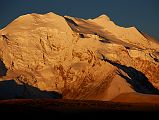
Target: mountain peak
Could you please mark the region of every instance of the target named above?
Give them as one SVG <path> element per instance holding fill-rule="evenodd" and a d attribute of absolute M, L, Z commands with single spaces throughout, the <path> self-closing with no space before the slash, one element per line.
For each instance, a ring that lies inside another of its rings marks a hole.
<path fill-rule="evenodd" d="M 70 33 L 72 32 L 70 28 L 67 23 L 63 17 L 52 12 L 50 12 L 46 14 L 39 14 L 35 13 L 23 15 L 19 17 L 12 22 L 3 29 L 2 30 L 3 33 L 15 33 L 16 31 L 20 31 L 24 30 L 27 31 L 41 27 L 52 28 L 52 29 L 56 29 L 62 32 L 66 32 Z"/>
<path fill-rule="evenodd" d="M 102 24 L 106 22 L 110 21 L 110 19 L 107 15 L 103 14 L 93 19 L 88 19 L 99 24 Z"/>
<path fill-rule="evenodd" d="M 43 14 L 37 14 L 33 14 L 23 15 L 12 22 L 0 31 L 0 80 L 6 81 L 9 80 L 13 80 L 20 84 L 32 86 L 44 91 L 55 91 L 63 95 L 63 98 L 68 99 L 73 99 L 106 100 L 110 100 L 121 94 L 133 92 L 145 93 L 156 93 L 155 89 L 159 89 L 159 44 L 150 40 L 145 38 L 136 28 L 126 28 L 118 26 L 111 21 L 108 16 L 102 15 L 94 19 L 87 20 L 79 18 L 65 16 L 65 17 L 53 13 Z M 26 92 L 17 92 L 16 88 L 12 90 L 13 92 L 12 96 L 21 97 L 42 97 L 43 95 L 27 86 L 22 91 Z M 0 94 L 1 99 L 6 98 L 8 92 L 6 88 L 6 93 Z M 0 91 L 4 91 L 3 88 L 0 87 Z"/>
<path fill-rule="evenodd" d="M 103 14 L 94 19 L 99 19 L 106 20 L 110 21 L 110 19 L 107 15 Z"/>

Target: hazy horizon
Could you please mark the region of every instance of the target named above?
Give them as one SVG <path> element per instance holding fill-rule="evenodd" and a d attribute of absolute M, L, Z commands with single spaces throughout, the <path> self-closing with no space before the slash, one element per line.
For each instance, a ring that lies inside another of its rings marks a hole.
<path fill-rule="evenodd" d="M 120 26 L 129 27 L 134 26 L 138 28 L 139 30 L 151 35 L 159 40 L 159 32 L 158 28 L 159 24 L 159 14 L 156 12 L 159 11 L 159 1 L 157 0 L 139 0 L 141 1 L 135 0 L 131 1 L 123 0 L 117 1 L 119 0 L 113 0 L 109 1 L 107 0 L 103 1 L 95 0 L 89 0 L 85 1 L 85 0 L 76 1 L 72 0 L 63 1 L 53 0 L 55 1 L 44 0 L 46 1 L 40 0 L 29 1 L 19 0 L 10 1 L 8 0 L 4 0 L 2 5 L 0 9 L 0 29 L 4 28 L 4 27 L 18 17 L 25 14 L 34 13 L 39 13 L 43 14 L 45 13 L 52 12 L 56 13 L 60 15 L 66 15 L 78 17 L 83 18 L 94 18 L 102 14 L 104 14 L 108 15 L 111 19 L 113 21 Z"/>

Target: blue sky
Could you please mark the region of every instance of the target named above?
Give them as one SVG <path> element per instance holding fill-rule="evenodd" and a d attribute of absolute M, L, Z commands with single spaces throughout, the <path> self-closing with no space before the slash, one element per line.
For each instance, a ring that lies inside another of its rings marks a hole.
<path fill-rule="evenodd" d="M 0 28 L 2 28 L 19 16 L 30 13 L 41 13 L 54 12 L 61 15 L 68 15 L 83 18 L 94 18 L 100 15 L 101 14 L 105 14 L 109 16 L 114 22 L 121 26 L 127 27 L 132 26 L 136 26 L 139 30 L 147 33 L 151 35 L 159 40 L 159 0 L 1 0 L 0 13 Z"/>

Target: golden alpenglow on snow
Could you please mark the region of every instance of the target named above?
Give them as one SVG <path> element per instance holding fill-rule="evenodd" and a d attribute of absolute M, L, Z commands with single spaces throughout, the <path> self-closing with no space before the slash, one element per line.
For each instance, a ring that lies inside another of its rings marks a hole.
<path fill-rule="evenodd" d="M 148 100 L 145 94 L 155 94 L 153 95 L 147 95 L 159 100 L 159 96 L 154 95 L 159 93 L 159 43 L 149 36 L 138 31 L 135 27 L 126 28 L 116 25 L 107 15 L 102 15 L 94 19 L 87 19 L 89 20 L 67 16 L 60 16 L 53 13 L 49 13 L 47 14 L 29 14 L 21 16 L 16 19 L 0 31 L 0 89 L 4 89 L 0 93 L 0 99 L 29 98 L 58 98 L 80 100 L 123 101 L 122 98 L 125 94 L 131 97 L 135 96 L 134 101 L 139 97 L 144 97 L 147 102 Z M 9 82 L 14 85 L 9 86 L 1 85 L 6 82 Z M 128 99 L 124 99 L 125 102 Z"/>

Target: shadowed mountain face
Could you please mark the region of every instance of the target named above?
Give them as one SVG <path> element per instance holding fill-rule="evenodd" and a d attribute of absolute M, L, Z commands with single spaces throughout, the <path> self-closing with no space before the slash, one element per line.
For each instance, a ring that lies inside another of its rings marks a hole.
<path fill-rule="evenodd" d="M 17 84 L 15 80 L 3 80 L 5 81 L 0 81 L 0 100 L 11 99 L 29 99 L 46 98 L 58 99 L 62 98 L 62 95 L 54 91 L 41 91 L 41 90 L 37 88 L 24 83 L 18 84 Z M 0 61 L 0 71 L 1 69 L 0 73 L 1 77 L 2 77 L 6 76 L 7 72 L 7 68 L 6 68 L 4 63 L 2 62 L 4 61 Z"/>
<path fill-rule="evenodd" d="M 5 76 L 7 72 L 7 68 L 6 68 L 4 63 L 2 63 L 4 62 L 0 60 L 0 69 L 1 67 L 0 72 L 0 77 Z"/>
<path fill-rule="evenodd" d="M 125 74 L 126 72 L 128 76 L 123 75 L 121 71 L 118 71 L 118 74 L 123 78 L 130 84 L 132 85 L 133 89 L 137 92 L 145 94 L 159 94 L 159 91 L 149 82 L 147 77 L 141 72 L 132 67 L 128 67 L 124 65 L 121 65 L 117 63 L 115 63 L 109 60 L 105 59 L 102 59 L 107 62 L 108 62 L 113 65 L 117 67 L 121 70 L 125 72 Z"/>
<path fill-rule="evenodd" d="M 68 99 L 91 100 L 101 100 L 105 101 L 113 99 L 120 95 L 130 93 L 158 94 L 159 86 L 159 44 L 144 35 L 134 27 L 126 28 L 118 26 L 106 15 L 102 15 L 94 19 L 85 20 L 80 18 L 76 18 L 68 16 L 60 16 L 53 13 L 49 13 L 44 15 L 38 14 L 29 14 L 21 16 L 0 31 L 0 99 L 25 98 L 61 98 Z M 55 92 L 49 92 L 51 91 L 57 91 Z"/>
<path fill-rule="evenodd" d="M 50 91 L 42 91 L 39 89 L 25 84 L 19 85 L 13 80 L 9 80 L 5 81 L 0 81 L 0 100 L 11 99 L 29 99 L 33 98 L 31 99 L 44 98 L 50 98 L 57 99 L 62 98 L 62 95 L 61 95 L 56 92 L 52 91 L 48 92 Z"/>

